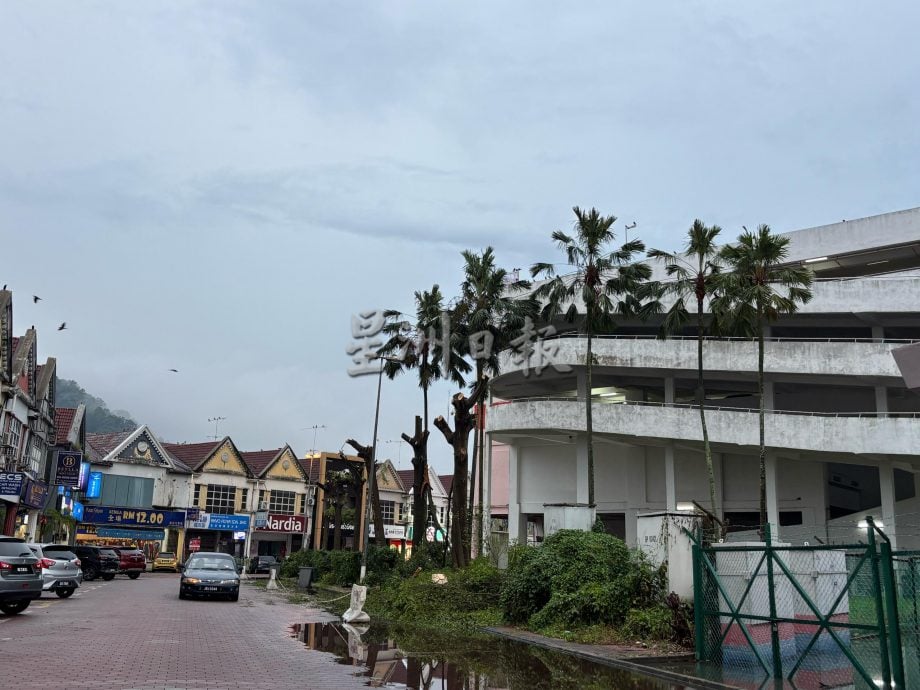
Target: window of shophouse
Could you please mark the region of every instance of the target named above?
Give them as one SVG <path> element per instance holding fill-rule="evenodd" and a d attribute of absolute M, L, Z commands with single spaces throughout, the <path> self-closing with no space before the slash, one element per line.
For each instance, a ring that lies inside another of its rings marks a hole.
<path fill-rule="evenodd" d="M 194 487 L 193 501 L 193 505 L 197 507 L 199 505 L 201 485 L 199 484 L 195 484 Z"/>
<path fill-rule="evenodd" d="M 233 514 L 235 511 L 235 497 L 236 489 L 232 486 L 207 484 L 206 505 L 205 510 L 210 513 L 221 514 Z"/>
<path fill-rule="evenodd" d="M 245 487 L 240 490 L 240 506 L 242 511 L 248 511 L 248 489 L 249 488 Z"/>
<path fill-rule="evenodd" d="M 384 523 L 394 524 L 396 520 L 395 501 L 380 501 L 381 511 L 381 516 Z"/>
<path fill-rule="evenodd" d="M 296 494 L 292 491 L 284 491 L 274 490 L 270 492 L 269 505 L 269 513 L 286 514 L 294 514 L 295 510 L 295 502 Z"/>
<path fill-rule="evenodd" d="M 18 461 L 18 453 L 21 441 L 20 431 L 21 427 L 21 423 L 10 415 L 9 418 L 10 420 L 8 428 L 8 445 L 12 446 L 13 452 L 13 460 Z"/>
<path fill-rule="evenodd" d="M 258 495 L 258 503 L 257 510 L 267 510 L 266 499 L 266 490 L 260 488 Z"/>
<path fill-rule="evenodd" d="M 298 494 L 298 514 L 302 514 L 306 513 L 306 494 Z"/>

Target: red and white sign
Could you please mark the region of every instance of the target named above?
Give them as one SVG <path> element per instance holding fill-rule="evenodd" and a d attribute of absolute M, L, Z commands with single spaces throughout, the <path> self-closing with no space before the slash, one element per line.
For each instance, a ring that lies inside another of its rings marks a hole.
<path fill-rule="evenodd" d="M 267 522 L 264 527 L 260 527 L 255 531 L 264 531 L 290 533 L 298 533 L 303 534 L 306 530 L 306 516 L 275 514 L 268 514 Z"/>
<path fill-rule="evenodd" d="M 200 550 L 200 538 L 192 538 L 189 542 L 189 550 L 194 552 Z"/>

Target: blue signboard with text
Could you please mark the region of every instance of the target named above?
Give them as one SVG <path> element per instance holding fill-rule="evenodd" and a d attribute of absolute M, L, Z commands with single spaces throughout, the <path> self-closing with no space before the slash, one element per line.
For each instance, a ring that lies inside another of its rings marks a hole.
<path fill-rule="evenodd" d="M 99 506 L 85 506 L 83 522 L 94 524 L 104 524 L 116 526 L 147 527 L 185 527 L 186 515 L 184 511 L 156 510 L 152 509 L 118 508 Z"/>
<path fill-rule="evenodd" d="M 246 531 L 249 527 L 249 515 L 227 515 L 211 513 L 209 516 L 208 529 L 212 530 L 227 531 Z"/>
<path fill-rule="evenodd" d="M 72 517 L 78 522 L 82 521 L 84 516 L 84 506 L 81 502 L 77 501 L 73 501 L 72 508 Z"/>
<path fill-rule="evenodd" d="M 25 479 L 24 473 L 20 472 L 4 472 L 0 474 L 0 496 L 4 496 L 4 500 L 11 500 L 14 498 L 18 501 L 22 491 L 23 483 Z"/>
<path fill-rule="evenodd" d="M 102 484 L 102 479 L 103 475 L 102 472 L 90 472 L 87 484 L 85 496 L 87 498 L 99 498 L 101 494 Z"/>

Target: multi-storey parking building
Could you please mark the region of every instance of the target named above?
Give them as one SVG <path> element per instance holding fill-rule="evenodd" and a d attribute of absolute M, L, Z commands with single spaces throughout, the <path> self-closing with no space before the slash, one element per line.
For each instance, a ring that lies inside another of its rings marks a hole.
<path fill-rule="evenodd" d="M 891 350 L 920 339 L 920 208 L 789 233 L 789 262 L 808 265 L 814 272 L 813 298 L 797 315 L 782 317 L 768 329 L 765 356 L 768 520 L 784 541 L 852 539 L 864 514 L 873 514 L 901 546 L 920 545 L 920 505 L 915 474 L 920 467 L 920 395 L 906 388 Z M 637 516 L 648 511 L 673 510 L 690 501 L 710 504 L 698 409 L 694 405 L 697 360 L 695 334 L 659 340 L 659 320 L 645 323 L 629 322 L 595 340 L 592 390 L 597 514 L 612 532 L 635 544 Z M 520 542 L 543 531 L 547 505 L 588 503 L 585 359 L 586 341 L 571 324 L 557 323 L 561 332 L 552 360 L 567 372 L 550 367 L 537 374 L 531 362 L 519 363 L 509 354 L 503 356 L 502 373 L 494 381 L 488 429 L 493 441 L 509 444 L 509 533 Z M 759 523 L 757 342 L 747 339 L 709 338 L 705 345 L 707 419 L 714 455 L 717 507 L 736 530 Z M 667 279 L 658 265 L 656 278 Z"/>

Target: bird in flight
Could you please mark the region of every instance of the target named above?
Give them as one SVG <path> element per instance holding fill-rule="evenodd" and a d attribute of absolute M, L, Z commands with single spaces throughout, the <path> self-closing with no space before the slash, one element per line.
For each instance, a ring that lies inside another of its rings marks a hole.
<path fill-rule="evenodd" d="M 178 370 L 174 368 L 170 368 L 169 371 L 174 373 L 178 373 Z"/>
<path fill-rule="evenodd" d="M 33 303 L 37 303 L 40 301 L 42 301 L 42 298 L 36 295 L 33 295 Z"/>
<path fill-rule="evenodd" d="M 633 229 L 637 226 L 637 222 L 634 221 L 631 225 L 626 225 L 624 229 L 629 230 Z"/>
<path fill-rule="evenodd" d="M 57 330 L 60 331 L 62 331 L 66 329 L 67 327 L 66 322 L 62 322 L 58 328 Z"/>

